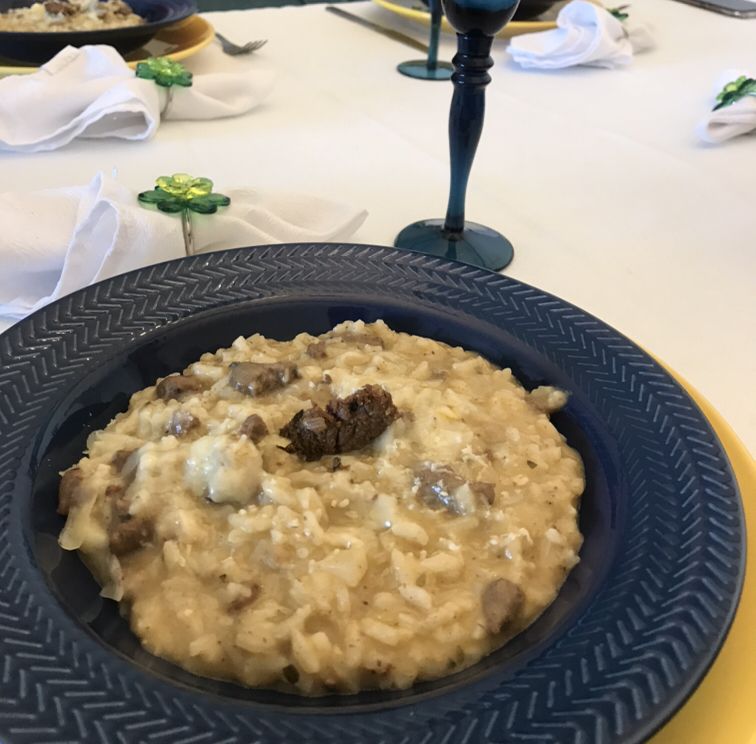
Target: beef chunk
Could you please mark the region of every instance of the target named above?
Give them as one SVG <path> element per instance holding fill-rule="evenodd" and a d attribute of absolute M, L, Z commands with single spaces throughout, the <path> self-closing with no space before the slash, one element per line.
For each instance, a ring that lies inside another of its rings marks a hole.
<path fill-rule="evenodd" d="M 454 514 L 462 514 L 464 510 L 455 498 L 453 493 L 464 484 L 465 480 L 449 467 L 439 466 L 433 468 L 425 466 L 416 471 L 417 498 L 425 505 L 435 510 L 443 508 Z"/>
<path fill-rule="evenodd" d="M 306 350 L 306 354 L 311 357 L 317 359 L 321 359 L 327 357 L 326 350 L 326 344 L 324 340 L 319 340 L 319 341 L 311 343 L 307 346 Z"/>
<path fill-rule="evenodd" d="M 114 514 L 113 519 L 118 519 L 123 520 L 131 518 L 129 512 L 130 505 L 131 501 L 126 494 L 124 487 L 119 485 L 111 485 L 106 488 L 105 497 L 110 501 L 111 507 L 111 514 Z"/>
<path fill-rule="evenodd" d="M 251 593 L 250 595 L 246 597 L 239 597 L 228 604 L 228 609 L 231 612 L 237 612 L 254 603 L 260 595 L 261 591 L 260 585 L 255 584 L 250 585 Z"/>
<path fill-rule="evenodd" d="M 381 434 L 399 415 L 389 393 L 379 386 L 367 385 L 344 399 L 336 398 L 331 400 L 324 409 L 316 405 L 308 410 L 299 411 L 280 431 L 281 435 L 291 440 L 291 444 L 285 448 L 287 452 L 298 455 L 302 460 L 313 461 L 327 454 L 337 454 L 362 448 Z"/>
<path fill-rule="evenodd" d="M 179 410 L 173 413 L 167 427 L 167 432 L 176 437 L 184 437 L 190 432 L 198 429 L 201 423 L 199 419 L 187 411 Z"/>
<path fill-rule="evenodd" d="M 240 435 L 246 435 L 250 441 L 256 443 L 269 433 L 268 428 L 264 420 L 258 414 L 252 414 L 244 420 L 240 427 Z"/>
<path fill-rule="evenodd" d="M 115 556 L 120 557 L 136 550 L 152 540 L 153 534 L 153 522 L 141 517 L 128 517 L 124 518 L 114 517 L 109 536 L 109 546 L 111 551 Z"/>
<path fill-rule="evenodd" d="M 60 15 L 69 16 L 76 15 L 77 9 L 75 6 L 65 0 L 49 0 L 43 4 L 46 12 L 51 15 Z"/>
<path fill-rule="evenodd" d="M 67 515 L 71 507 L 81 502 L 85 496 L 82 485 L 83 475 L 79 467 L 74 467 L 64 473 L 59 484 L 57 513 L 63 515 Z"/>
<path fill-rule="evenodd" d="M 129 457 L 137 450 L 133 449 L 122 449 L 115 452 L 111 459 L 111 466 L 117 471 L 121 471 Z"/>
<path fill-rule="evenodd" d="M 331 460 L 326 466 L 327 470 L 334 472 L 342 468 L 342 462 L 340 456 L 334 456 Z"/>
<path fill-rule="evenodd" d="M 282 675 L 286 681 L 291 684 L 295 684 L 298 682 L 300 675 L 297 668 L 293 665 L 288 665 L 282 669 Z"/>
<path fill-rule="evenodd" d="M 314 461 L 326 454 L 332 454 L 340 451 L 338 447 L 338 436 L 339 422 L 328 410 L 316 405 L 310 409 L 299 411 L 285 426 L 280 429 L 280 435 L 291 439 L 291 444 L 284 449 L 291 454 L 296 454 L 302 459 L 308 461 Z"/>
<path fill-rule="evenodd" d="M 493 484 L 488 482 L 481 481 L 470 483 L 469 486 L 474 495 L 480 499 L 482 503 L 490 506 L 494 504 L 495 498 L 495 489 Z"/>
<path fill-rule="evenodd" d="M 203 383 L 197 378 L 192 376 L 178 375 L 172 375 L 163 379 L 156 387 L 156 396 L 166 401 L 177 398 L 184 393 L 193 393 L 203 389 Z"/>
<path fill-rule="evenodd" d="M 229 365 L 230 374 L 228 383 L 236 390 L 251 396 L 259 396 L 279 388 L 283 387 L 299 377 L 295 364 L 285 362 L 281 363 L 235 362 Z"/>
<path fill-rule="evenodd" d="M 484 590 L 481 598 L 483 614 L 488 631 L 493 634 L 498 633 L 516 617 L 524 600 L 523 592 L 517 585 L 506 579 L 500 578 L 489 583 Z"/>

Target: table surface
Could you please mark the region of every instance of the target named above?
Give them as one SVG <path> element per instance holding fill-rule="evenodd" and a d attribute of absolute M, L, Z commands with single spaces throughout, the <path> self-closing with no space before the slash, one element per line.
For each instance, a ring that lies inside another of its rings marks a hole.
<path fill-rule="evenodd" d="M 549 72 L 522 71 L 507 57 L 505 40 L 495 42 L 492 81 L 487 90 L 487 121 L 469 184 L 467 217 L 502 230 L 514 243 L 517 256 L 505 273 L 556 294 L 593 313 L 665 360 L 716 406 L 753 453 L 756 449 L 756 407 L 747 387 L 756 375 L 756 210 L 749 195 L 756 194 L 756 136 L 744 136 L 717 147 L 698 144 L 693 127 L 709 108 L 715 81 L 724 69 L 752 66 L 756 21 L 732 19 L 669 0 L 634 0 L 630 16 L 651 26 L 657 46 L 620 70 L 584 68 Z M 271 67 L 278 73 L 275 88 L 264 106 L 243 117 L 205 122 L 167 122 L 151 142 L 81 141 L 57 152 L 32 155 L 0 154 L 0 170 L 5 188 L 32 189 L 84 183 L 101 169 L 136 190 L 149 188 L 155 176 L 183 170 L 213 178 L 218 189 L 248 186 L 314 193 L 370 210 L 355 241 L 390 245 L 399 229 L 415 219 L 444 216 L 448 187 L 447 121 L 451 84 L 408 79 L 395 72 L 396 63 L 418 56 L 414 50 L 325 12 L 323 5 L 207 13 L 213 25 L 236 40 L 268 38 L 269 44 L 244 63 L 224 57 L 223 64 Z M 427 30 L 364 1 L 347 9 L 425 40 Z M 216 65 L 221 53 L 210 48 L 188 63 L 196 73 Z M 440 57 L 452 57 L 454 37 L 443 37 Z"/>

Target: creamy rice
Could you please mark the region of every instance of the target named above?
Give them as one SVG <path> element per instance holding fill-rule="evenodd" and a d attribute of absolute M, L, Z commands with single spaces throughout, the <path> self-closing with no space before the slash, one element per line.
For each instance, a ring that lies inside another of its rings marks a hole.
<path fill-rule="evenodd" d="M 548 413 L 565 404 L 565 394 L 550 387 L 528 393 L 507 369 L 499 370 L 473 352 L 390 330 L 383 322 L 371 324 L 345 322 L 317 339 L 304 333 L 285 343 L 254 335 L 191 364 L 183 374 L 132 395 L 129 409 L 89 438 L 87 456 L 63 476 L 60 510 L 69 514 L 59 542 L 65 549 L 79 550 L 109 597 L 118 600 L 145 648 L 198 674 L 234 680 L 250 686 L 289 687 L 309 695 L 374 688 L 405 688 L 418 679 L 437 678 L 475 663 L 532 622 L 553 600 L 581 548 L 577 508 L 584 485 L 582 462 L 549 421 Z M 299 413 L 364 389 L 390 394 L 395 410 L 387 415 L 385 432 L 358 449 L 318 455 L 292 451 L 295 439 L 278 433 Z M 240 362 L 278 365 L 273 388 L 239 382 Z"/>
<path fill-rule="evenodd" d="M 145 23 L 144 19 L 133 12 L 129 6 L 121 0 L 47 0 L 27 7 L 12 9 L 0 14 L 0 31 L 13 32 L 60 32 L 102 30 L 141 25 Z"/>

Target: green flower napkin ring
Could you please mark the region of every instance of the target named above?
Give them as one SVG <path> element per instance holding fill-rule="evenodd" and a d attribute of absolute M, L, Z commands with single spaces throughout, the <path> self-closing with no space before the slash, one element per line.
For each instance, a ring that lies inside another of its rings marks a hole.
<path fill-rule="evenodd" d="M 230 198 L 220 193 L 213 193 L 213 181 L 204 177 L 194 177 L 185 173 L 177 173 L 172 176 L 161 176 L 156 179 L 156 189 L 139 193 L 138 200 L 142 205 L 155 207 L 165 213 L 180 213 L 186 254 L 191 256 L 194 252 L 194 246 L 191 213 L 210 214 L 217 212 L 219 207 L 227 207 L 230 203 Z"/>
<path fill-rule="evenodd" d="M 717 103 L 713 109 L 715 111 L 724 107 L 729 106 L 747 96 L 756 96 L 756 79 L 750 78 L 742 75 L 736 79 L 726 84 L 716 98 Z"/>
<path fill-rule="evenodd" d="M 138 78 L 154 81 L 156 85 L 166 89 L 166 102 L 162 110 L 161 115 L 168 109 L 173 97 L 173 86 L 192 87 L 193 75 L 180 63 L 165 57 L 153 57 L 137 64 L 135 73 Z"/>
<path fill-rule="evenodd" d="M 143 79 L 152 80 L 159 86 L 169 88 L 176 85 L 189 88 L 192 84 L 192 73 L 187 70 L 182 64 L 165 57 L 153 57 L 137 64 L 136 69 L 136 76 Z"/>
<path fill-rule="evenodd" d="M 613 8 L 607 8 L 608 12 L 618 20 L 621 22 L 625 21 L 629 17 L 629 13 L 625 12 L 630 5 L 623 5 Z"/>

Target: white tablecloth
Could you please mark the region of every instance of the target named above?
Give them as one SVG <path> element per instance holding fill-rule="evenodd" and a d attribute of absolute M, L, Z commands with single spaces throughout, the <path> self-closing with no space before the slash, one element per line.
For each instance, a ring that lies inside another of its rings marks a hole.
<path fill-rule="evenodd" d="M 577 69 L 546 73 L 521 71 L 506 58 L 504 40 L 495 43 L 493 81 L 488 89 L 487 120 L 469 188 L 468 217 L 501 229 L 514 243 L 517 257 L 505 273 L 554 293 L 595 314 L 661 357 L 711 400 L 752 450 L 756 452 L 756 407 L 752 390 L 756 363 L 756 136 L 743 137 L 718 147 L 702 146 L 694 138 L 694 126 L 710 104 L 711 85 L 724 68 L 753 68 L 756 21 L 727 18 L 669 0 L 634 0 L 630 12 L 652 25 L 657 47 L 623 70 Z M 97 170 L 116 171 L 121 182 L 135 189 L 150 188 L 155 176 L 182 170 L 213 178 L 219 188 L 254 186 L 312 192 L 367 208 L 371 214 L 355 240 L 389 245 L 400 228 L 415 219 L 444 216 L 448 185 L 447 118 L 451 84 L 419 81 L 398 75 L 396 63 L 419 55 L 411 49 L 333 16 L 320 5 L 207 14 L 210 22 L 234 40 L 269 38 L 257 61 L 276 67 L 280 75 L 272 96 L 263 107 L 241 118 L 207 122 L 169 122 L 148 143 L 80 142 L 52 154 L 0 156 L 3 188 L 33 189 L 87 182 Z M 427 31 L 367 2 L 345 7 L 424 39 Z M 455 42 L 448 36 L 441 44 L 442 57 L 451 58 Z M 191 64 L 196 73 L 208 64 L 205 51 Z"/>

